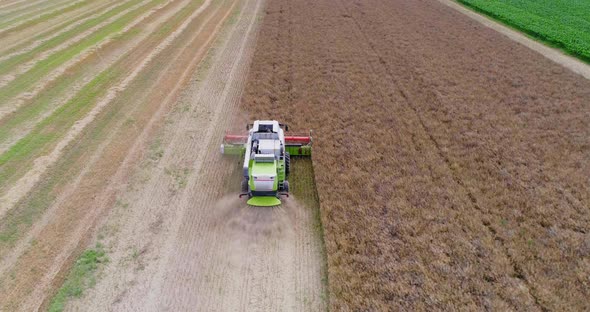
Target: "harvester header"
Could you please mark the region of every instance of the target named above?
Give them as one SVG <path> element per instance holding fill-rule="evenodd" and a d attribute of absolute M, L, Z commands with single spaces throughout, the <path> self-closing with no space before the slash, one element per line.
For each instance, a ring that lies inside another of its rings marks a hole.
<path fill-rule="evenodd" d="M 288 196 L 289 190 L 289 183 L 287 179 L 290 172 L 290 156 L 311 156 L 312 137 L 310 131 L 308 135 L 299 134 L 286 136 L 284 132 L 288 131 L 289 127 L 274 120 L 259 120 L 251 124 L 246 125 L 246 133 L 238 134 L 225 134 L 220 152 L 225 155 L 243 156 L 243 169 L 242 192 L 239 197 L 248 196 L 248 204 L 255 206 L 275 206 L 281 204 L 280 196 Z"/>

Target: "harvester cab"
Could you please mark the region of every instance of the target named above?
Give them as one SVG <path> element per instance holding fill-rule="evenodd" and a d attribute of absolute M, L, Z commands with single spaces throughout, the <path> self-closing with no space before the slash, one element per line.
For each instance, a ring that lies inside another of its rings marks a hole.
<path fill-rule="evenodd" d="M 284 132 L 288 130 L 288 126 L 273 120 L 259 120 L 246 126 L 247 134 L 226 134 L 221 148 L 221 154 L 243 156 L 243 169 L 242 192 L 239 197 L 248 196 L 248 205 L 257 206 L 276 206 L 281 204 L 280 196 L 289 196 L 289 183 L 287 179 L 290 172 L 290 164 L 291 156 L 311 156 L 311 145 L 312 141 L 311 132 L 307 135 L 297 135 L 285 136 Z"/>

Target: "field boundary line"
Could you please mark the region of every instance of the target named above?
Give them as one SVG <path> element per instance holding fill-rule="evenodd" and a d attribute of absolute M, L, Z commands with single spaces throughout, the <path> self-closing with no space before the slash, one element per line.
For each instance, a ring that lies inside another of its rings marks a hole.
<path fill-rule="evenodd" d="M 542 55 L 546 58 L 570 70 L 575 73 L 580 75 L 589 80 L 590 80 L 590 65 L 589 65 L 574 57 L 567 55 L 560 50 L 546 45 L 540 42 L 527 37 L 524 33 L 514 30 L 486 16 L 469 9 L 452 0 L 437 0 L 441 3 L 465 15 L 486 27 L 492 29 L 514 41 Z"/>

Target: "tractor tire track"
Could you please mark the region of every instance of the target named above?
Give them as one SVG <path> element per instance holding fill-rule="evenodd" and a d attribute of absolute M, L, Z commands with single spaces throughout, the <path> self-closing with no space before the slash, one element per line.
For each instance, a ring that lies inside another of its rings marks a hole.
<path fill-rule="evenodd" d="M 201 129 L 203 123 L 209 124 L 212 120 L 208 116 L 215 108 L 217 101 L 210 101 L 208 102 L 202 102 L 203 106 L 192 107 L 196 112 L 195 117 L 182 116 L 180 123 L 182 126 L 174 126 L 173 137 L 165 140 L 167 142 L 171 142 L 166 149 L 171 151 L 165 153 L 163 158 L 158 166 L 158 172 L 152 175 L 152 179 L 139 196 L 139 200 L 134 200 L 131 209 L 138 212 L 137 220 L 148 219 L 145 221 L 129 222 L 130 227 L 125 227 L 121 236 L 121 241 L 128 241 L 136 235 L 143 231 L 138 231 L 137 227 L 145 226 L 145 222 L 154 221 L 162 209 L 171 210 L 175 213 L 177 213 L 170 201 L 177 197 L 170 198 L 170 190 L 174 188 L 174 181 L 170 181 L 170 176 L 166 172 L 166 168 L 189 160 L 185 157 L 190 157 L 193 153 L 194 149 L 189 148 L 193 145 L 187 145 L 187 139 L 200 141 L 197 129 Z M 150 288 L 150 280 L 156 272 L 143 275 L 137 283 L 138 286 L 131 290 L 125 291 L 125 299 L 118 305 L 122 309 L 134 307 L 136 309 L 140 306 L 145 305 L 144 299 Z M 178 154 L 171 146 L 179 145 L 183 147 L 184 153 Z M 159 237 L 155 237 L 160 241 L 152 245 L 160 246 L 164 245 L 164 241 Z M 113 274 L 113 278 L 120 277 L 126 277 L 126 274 L 117 274 Z M 110 281 L 109 284 L 114 282 L 116 286 L 126 281 Z M 149 268 L 145 268 L 146 273 L 155 268 L 153 264 Z M 196 120 L 193 118 L 198 118 L 199 122 L 195 125 Z M 113 287 L 106 287 L 112 292 Z M 225 51 L 224 46 L 220 50 Z M 183 133 L 176 131 L 180 129 Z M 230 61 L 235 64 L 234 60 Z M 145 232 L 149 232 L 146 228 Z M 168 224 L 170 221 L 168 217 Z"/>
<path fill-rule="evenodd" d="M 408 109 L 405 113 L 408 115 L 408 120 L 416 120 L 418 131 L 422 135 L 427 137 L 431 147 L 439 156 L 440 162 L 444 163 L 455 184 L 454 188 L 460 189 L 464 196 L 470 199 L 473 211 L 478 211 L 480 215 L 478 218 L 482 220 L 482 216 L 486 213 L 472 192 L 465 185 L 465 183 L 453 168 L 452 162 L 439 143 L 434 136 L 431 128 L 424 122 L 424 118 L 414 103 L 419 101 L 413 97 L 411 92 L 405 89 L 403 84 L 397 80 L 395 75 L 389 64 L 385 62 L 383 56 L 377 48 L 367 33 L 370 33 L 363 28 L 355 16 L 342 0 L 338 0 L 341 10 L 351 17 L 354 23 L 359 41 L 362 41 L 369 51 L 377 57 L 386 74 L 384 78 L 391 82 L 391 89 L 401 93 Z M 534 287 L 526 278 L 520 278 L 521 282 L 518 290 L 512 290 L 515 292 L 519 291 L 524 292 L 530 309 L 537 310 L 545 310 L 545 308 L 539 304 Z M 500 255 L 512 265 L 512 274 L 516 276 L 522 272 L 522 268 L 515 262 L 509 251 L 503 243 L 501 243 Z M 492 228 L 484 222 L 481 221 L 481 227 L 486 229 L 488 235 L 496 241 L 502 242 Z M 412 77 L 412 80 L 418 80 L 421 78 Z M 374 67 L 373 72 L 378 74 Z"/>
<path fill-rule="evenodd" d="M 262 1 L 249 1 L 245 5 L 236 25 L 219 51 L 207 76 L 195 88 L 186 91 L 187 111 L 192 113 L 173 116 L 162 141 L 167 142 L 163 157 L 149 174 L 151 178 L 128 195 L 121 198 L 137 216 L 130 219 L 124 218 L 125 227 L 111 239 L 119 245 L 110 254 L 116 267 L 107 268 L 106 281 L 99 282 L 97 292 L 111 294 L 108 299 L 101 298 L 98 302 L 115 302 L 113 309 L 166 310 L 181 310 L 197 308 L 203 310 L 230 310 L 241 307 L 257 310 L 282 309 L 305 310 L 302 297 L 297 296 L 305 290 L 296 290 L 293 279 L 300 280 L 294 275 L 302 274 L 300 285 L 316 295 L 312 310 L 321 309 L 321 275 L 313 272 L 320 272 L 321 261 L 316 259 L 310 267 L 290 263 L 304 260 L 307 250 L 298 253 L 295 246 L 309 246 L 314 244 L 292 242 L 298 235 L 293 234 L 293 224 L 306 223 L 291 219 L 290 214 L 295 208 L 278 208 L 274 210 L 234 210 L 241 207 L 236 200 L 224 199 L 218 202 L 225 179 L 231 178 L 232 169 L 231 162 L 220 163 L 217 152 L 218 140 L 224 130 L 232 124 L 239 101 L 251 54 L 256 17 L 262 6 Z M 174 167 L 188 174 L 180 188 L 170 173 Z M 127 255 L 134 248 L 140 251 L 141 259 L 130 261 Z M 252 218 L 267 221 L 260 224 L 247 224 Z M 97 301 L 85 300 L 79 306 L 95 305 Z M 118 264 L 129 265 L 129 261 L 138 263 L 124 269 Z M 247 236 L 247 253 L 242 237 Z M 152 230 L 151 224 L 160 224 L 157 230 Z M 295 267 L 303 267 L 302 272 L 296 272 Z M 117 214 L 111 222 L 121 220 Z M 310 230 L 304 226 L 300 230 Z"/>

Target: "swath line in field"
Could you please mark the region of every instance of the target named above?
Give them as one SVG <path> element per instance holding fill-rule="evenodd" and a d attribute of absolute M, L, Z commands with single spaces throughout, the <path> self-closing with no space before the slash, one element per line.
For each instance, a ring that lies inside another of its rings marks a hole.
<path fill-rule="evenodd" d="M 0 5 L 0 9 L 11 6 L 15 6 L 23 2 L 29 1 L 27 0 L 17 0 L 12 2 L 6 1 L 8 2 Z M 47 0 L 42 0 L 45 1 Z"/>
<path fill-rule="evenodd" d="M 82 119 L 76 122 L 70 129 L 61 141 L 59 141 L 52 151 L 48 155 L 37 158 L 34 163 L 33 167 L 10 188 L 0 199 L 1 206 L 0 217 L 2 216 L 24 196 L 25 196 L 38 181 L 47 168 L 57 160 L 66 146 L 77 137 L 80 132 L 101 112 L 103 108 L 111 102 L 117 95 L 122 90 L 134 79 L 151 60 L 169 46 L 175 38 L 179 36 L 190 23 L 195 18 L 210 4 L 212 0 L 206 0 L 201 7 L 192 14 L 190 18 L 186 21 L 150 53 L 118 86 L 109 90 L 100 102 L 96 104 L 88 114 Z"/>
<path fill-rule="evenodd" d="M 145 5 L 144 0 L 132 0 L 110 10 L 104 17 L 105 19 L 94 26 L 85 30 L 79 26 L 71 32 L 73 37 L 68 38 L 68 33 L 63 34 L 64 40 L 50 41 L 29 52 L 16 56 L 5 61 L 0 61 L 0 89 L 21 75 L 25 74 L 30 69 L 34 68 L 37 63 L 53 56 L 54 55 L 91 36 L 96 32 L 109 26 L 123 16 Z M 110 42 L 110 37 L 107 37 L 103 40 Z"/>
<path fill-rule="evenodd" d="M 47 83 L 64 72 L 70 66 L 76 63 L 93 52 L 91 48 L 97 48 L 112 41 L 116 36 L 126 32 L 135 25 L 152 14 L 154 7 L 166 0 L 140 0 L 149 2 L 146 5 L 137 7 L 136 9 L 125 14 L 108 26 L 96 32 L 75 45 L 69 47 L 59 53 L 53 55 L 39 62 L 34 66 L 0 89 L 0 107 L 4 110 L 13 110 L 13 105 L 15 97 L 22 96 L 30 97 L 40 90 L 44 88 Z"/>
<path fill-rule="evenodd" d="M 136 25 L 129 32 L 139 32 L 130 39 L 113 41 L 112 44 L 104 45 L 99 49 L 92 50 L 89 56 L 67 70 L 67 74 L 52 81 L 45 89 L 41 90 L 32 98 L 15 103 L 19 108 L 4 115 L 0 109 L 0 153 L 3 153 L 33 129 L 37 123 L 48 117 L 63 104 L 67 103 L 73 98 L 77 96 L 81 89 L 105 69 L 111 67 L 119 60 L 126 56 L 129 51 L 138 47 L 144 39 L 154 37 L 153 33 L 160 25 L 169 23 L 168 17 L 177 18 L 177 12 L 186 10 L 185 6 L 189 0 L 184 0 L 180 2 L 169 2 L 155 9 L 159 12 L 154 14 L 149 19 L 155 18 L 160 21 L 154 23 L 147 21 Z"/>
<path fill-rule="evenodd" d="M 115 5 L 119 1 L 111 0 L 104 0 L 106 1 L 94 2 L 80 9 L 65 13 L 59 16 L 40 23 L 30 25 L 27 27 L 20 27 L 4 34 L 0 35 L 0 39 L 4 44 L 0 46 L 0 54 L 5 56 L 17 54 L 22 50 L 29 50 L 36 46 L 65 31 L 64 28 L 71 29 L 77 25 L 82 23 L 93 16 L 98 16 L 101 10 Z"/>
<path fill-rule="evenodd" d="M 31 14 L 25 19 L 15 24 L 11 23 L 19 19 L 10 20 L 0 23 L 0 34 L 5 34 L 3 33 L 9 32 L 19 27 L 26 25 L 34 24 L 41 21 L 57 16 L 65 12 L 80 8 L 90 2 L 89 0 L 81 0 L 73 3 L 69 3 L 61 7 L 58 7 L 54 10 L 41 15 Z"/>
<path fill-rule="evenodd" d="M 0 11 L 3 17 L 5 14 L 9 14 L 16 11 L 20 10 L 24 8 L 27 8 L 40 3 L 48 0 L 39 0 L 35 1 L 27 1 L 29 2 L 21 6 L 16 5 L 20 2 L 9 3 L 9 4 L 0 5 Z M 8 9 L 4 11 L 3 9 L 9 6 L 15 6 L 15 8 Z"/>
<path fill-rule="evenodd" d="M 85 176 L 88 171 L 98 159 L 107 144 L 112 140 L 112 135 L 111 137 L 106 138 L 104 143 L 98 148 L 98 150 L 88 162 L 87 166 L 76 178 L 72 183 L 72 185 L 66 192 L 61 194 L 60 196 L 47 212 L 43 214 L 42 218 L 34 224 L 33 228 L 27 232 L 26 236 L 22 239 L 19 239 L 15 247 L 7 254 L 3 255 L 0 264 L 0 276 L 2 276 L 8 268 L 12 267 L 17 260 L 28 247 L 33 238 L 37 236 L 40 231 L 51 221 L 55 214 L 54 210 L 61 206 L 64 199 L 69 197 L 76 188 L 83 176 Z M 162 17 L 160 23 L 168 20 L 169 16 Z M 155 29 L 158 25 L 152 25 L 151 28 Z M 184 10 L 185 6 L 179 6 Z M 189 2 L 190 1 L 185 1 L 183 5 Z M 171 15 L 176 11 L 168 13 Z"/>
<path fill-rule="evenodd" d="M 25 16 L 29 17 L 38 15 L 40 11 L 41 12 L 45 10 L 50 10 L 54 8 L 62 5 L 68 1 L 62 0 L 52 1 L 31 1 L 25 5 L 5 12 L 0 12 L 0 19 L 4 19 L 3 22 L 9 22 L 17 20 Z"/>
<path fill-rule="evenodd" d="M 122 3 L 115 0 L 111 0 L 101 5 L 92 8 L 77 15 L 70 19 L 66 19 L 60 23 L 55 25 L 49 26 L 39 33 L 37 33 L 33 36 L 29 36 L 26 34 L 19 34 L 20 39 L 13 42 L 6 38 L 10 36 L 0 37 L 6 44 L 0 47 L 0 52 L 3 56 L 0 56 L 0 62 L 18 55 L 29 52 L 48 41 L 61 35 L 86 22 L 103 14 L 111 8 Z M 132 0 L 125 0 L 124 3 Z"/>

